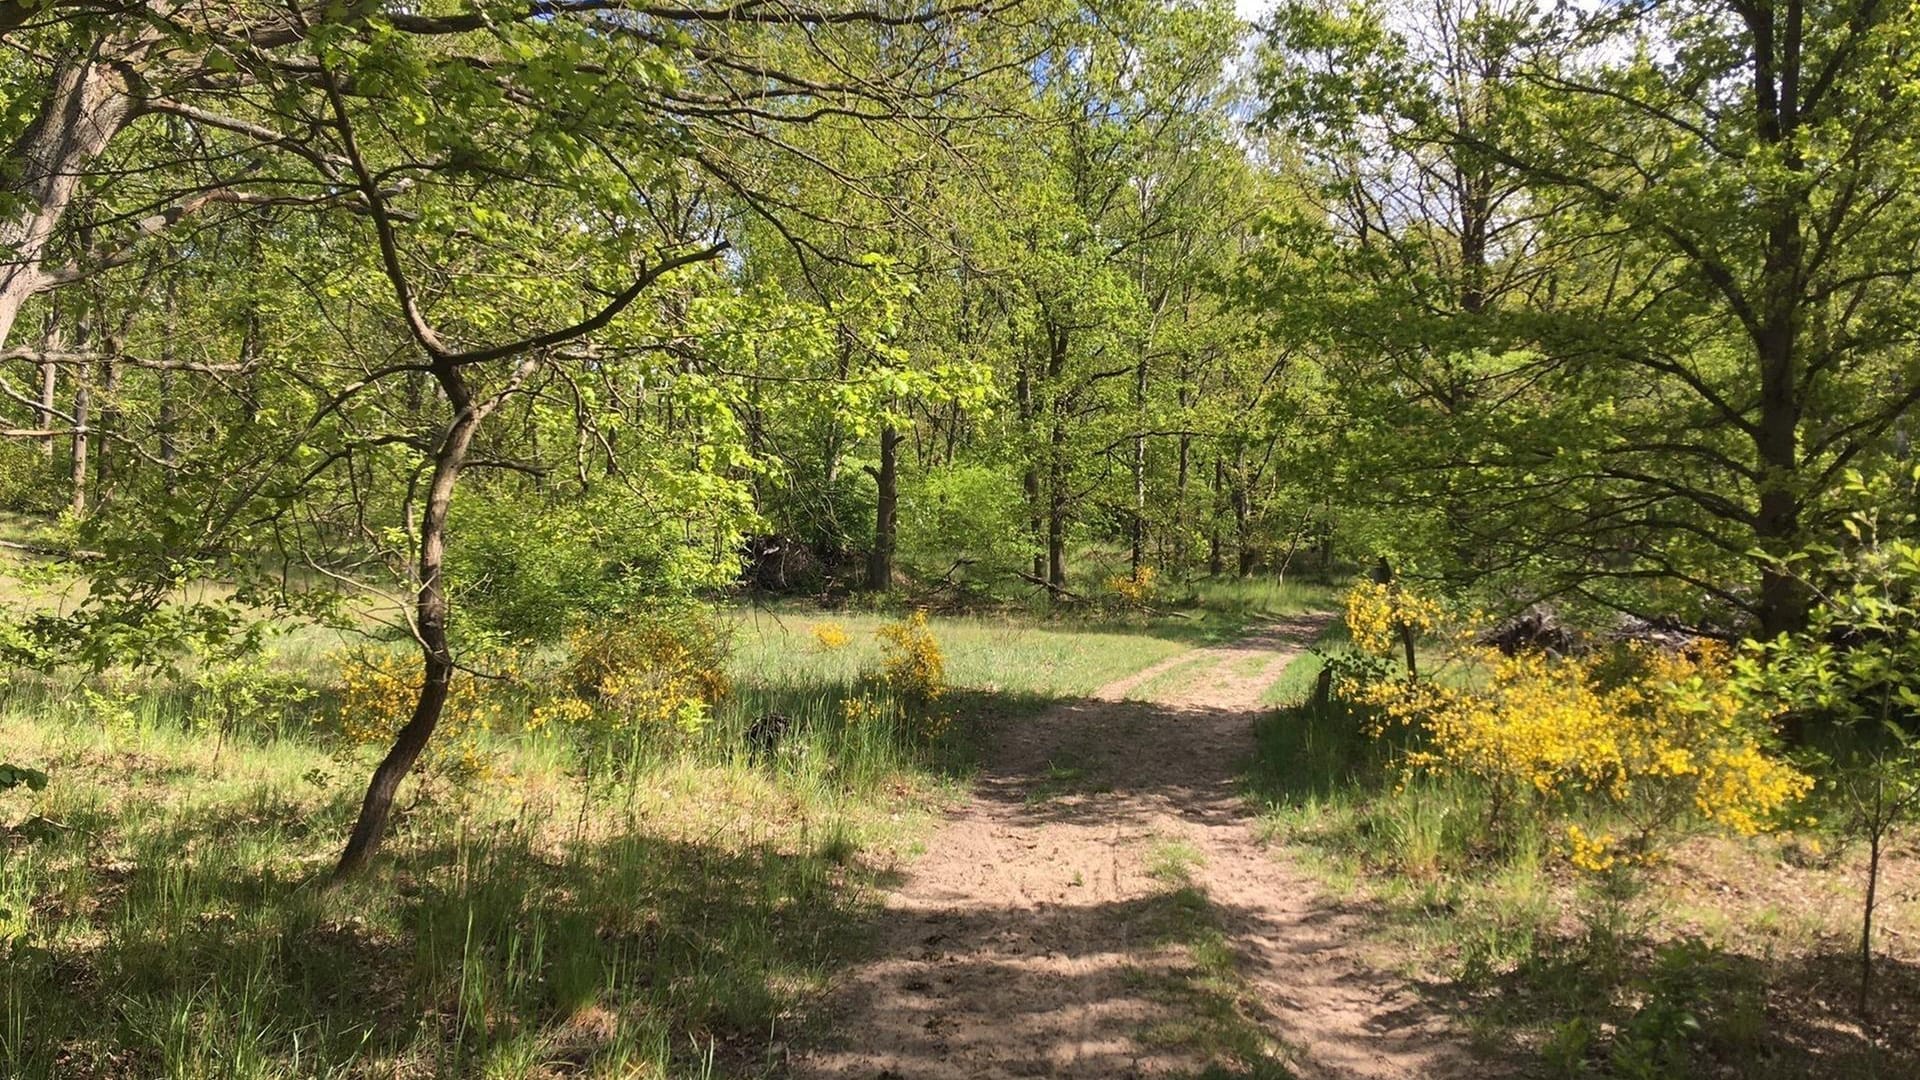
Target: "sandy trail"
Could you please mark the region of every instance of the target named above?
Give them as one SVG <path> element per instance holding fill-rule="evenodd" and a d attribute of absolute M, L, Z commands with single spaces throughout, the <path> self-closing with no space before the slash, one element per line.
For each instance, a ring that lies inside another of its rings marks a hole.
<path fill-rule="evenodd" d="M 1205 1068 L 1220 1042 L 1193 1038 L 1198 998 L 1181 989 L 1195 968 L 1188 950 L 1165 932 L 1176 891 L 1165 868 L 1169 852 L 1180 852 L 1192 897 L 1203 894 L 1206 921 L 1230 947 L 1242 984 L 1228 1000 L 1230 1026 L 1278 1041 L 1291 1074 L 1306 1078 L 1446 1078 L 1479 1072 L 1446 1022 L 1400 981 L 1369 963 L 1358 943 L 1360 924 L 1254 837 L 1252 814 L 1236 793 L 1235 771 L 1249 753 L 1261 695 L 1320 625 L 1311 618 L 1271 625 L 1231 645 L 1206 648 L 1165 700 L 1126 701 L 1166 669 L 1195 660 L 1190 652 L 1000 733 L 975 795 L 951 812 L 888 903 L 874 960 L 852 971 L 827 1005 L 831 1036 L 791 1060 L 793 1075 L 806 1078 L 1144 1077 L 1189 1074 Z"/>

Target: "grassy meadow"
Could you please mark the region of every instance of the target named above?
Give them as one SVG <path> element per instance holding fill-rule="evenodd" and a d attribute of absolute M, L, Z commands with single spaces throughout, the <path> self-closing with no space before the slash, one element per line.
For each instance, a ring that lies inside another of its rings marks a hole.
<path fill-rule="evenodd" d="M 875 631 L 898 614 L 744 604 L 719 611 L 732 690 L 702 731 L 599 740 L 506 718 L 409 783 L 375 871 L 334 889 L 323 885 L 378 749 L 340 737 L 341 655 L 359 639 L 308 627 L 274 636 L 263 661 L 239 670 L 189 665 L 175 675 L 9 673 L 0 694 L 4 757 L 48 772 L 46 790 L 0 793 L 0 1074 L 11 1079 L 332 1077 L 751 1076 L 777 1072 L 787 1043 L 831 973 L 857 954 L 880 890 L 925 835 L 931 812 L 963 785 L 982 724 L 1017 720 L 1234 630 L 1246 620 L 1323 601 L 1324 590 L 1253 583 L 1184 598 L 1182 614 L 1050 618 L 1013 611 L 932 619 L 950 685 L 933 735 L 854 709 L 882 655 Z M 773 753 L 755 754 L 745 733 L 768 714 L 787 718 L 787 733 Z M 47 600 L 48 588 L 14 584 L 15 596 Z"/>

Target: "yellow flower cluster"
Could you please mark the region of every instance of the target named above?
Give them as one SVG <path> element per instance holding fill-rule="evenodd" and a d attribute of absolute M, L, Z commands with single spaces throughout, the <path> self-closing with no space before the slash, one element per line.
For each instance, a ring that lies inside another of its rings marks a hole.
<path fill-rule="evenodd" d="M 905 619 L 883 625 L 875 631 L 883 646 L 882 679 L 898 693 L 910 700 L 923 703 L 937 700 L 947 692 L 943 652 L 928 626 L 925 612 L 917 610 Z"/>
<path fill-rule="evenodd" d="M 1157 585 L 1157 575 L 1152 567 L 1143 565 L 1135 572 L 1116 574 L 1105 581 L 1106 589 L 1131 605 L 1137 607 L 1147 606 L 1154 597 Z"/>
<path fill-rule="evenodd" d="M 688 734 L 702 729 L 711 719 L 712 708 L 731 693 L 731 683 L 724 670 L 723 650 L 716 633 L 708 625 L 682 626 L 669 621 L 647 621 L 586 627 L 570 635 L 567 674 L 575 692 L 573 701 L 561 698 L 538 709 L 535 715 L 579 725 L 597 721 L 616 728 L 676 728 Z"/>
<path fill-rule="evenodd" d="M 1604 833 L 1596 836 L 1590 835 L 1578 824 L 1570 824 L 1567 829 L 1568 859 L 1576 868 L 1592 873 L 1603 873 L 1613 868 L 1617 862 L 1616 848 L 1617 840 L 1611 833 Z"/>
<path fill-rule="evenodd" d="M 343 652 L 336 656 L 342 695 L 337 731 L 353 746 L 388 746 L 413 715 L 425 679 L 419 654 L 364 647 Z M 492 763 L 482 744 L 482 734 L 503 716 L 498 701 L 483 692 L 478 679 L 466 671 L 457 670 L 452 674 L 447 698 L 424 764 L 429 771 L 464 778 L 477 778 L 491 773 Z"/>
<path fill-rule="evenodd" d="M 1364 580 L 1355 584 L 1345 596 L 1346 622 L 1355 645 L 1363 651 L 1378 655 L 1387 655 L 1400 646 L 1402 627 L 1411 629 L 1416 636 L 1428 636 L 1443 626 L 1446 612 L 1440 601 L 1403 587 Z"/>
<path fill-rule="evenodd" d="M 1743 836 L 1767 829 L 1780 810 L 1809 791 L 1811 779 L 1786 762 L 1769 754 L 1726 682 L 1726 651 L 1707 644 L 1686 655 L 1638 646 L 1596 658 L 1553 658 L 1533 652 L 1509 657 L 1480 649 L 1475 658 L 1489 674 L 1482 684 L 1466 688 L 1390 679 L 1347 689 L 1355 699 L 1381 709 L 1384 724 L 1403 724 L 1425 734 L 1424 746 L 1405 755 L 1412 769 L 1468 771 L 1508 790 L 1551 797 L 1587 792 L 1604 796 L 1636 824 L 1642 849 L 1654 833 L 1689 811 Z M 1576 863 L 1598 864 L 1611 859 L 1612 839 L 1583 837 L 1572 844 Z"/>
<path fill-rule="evenodd" d="M 810 625 L 811 633 L 818 647 L 823 651 L 836 651 L 847 646 L 851 640 L 850 634 L 842 624 L 835 622 L 820 622 Z"/>

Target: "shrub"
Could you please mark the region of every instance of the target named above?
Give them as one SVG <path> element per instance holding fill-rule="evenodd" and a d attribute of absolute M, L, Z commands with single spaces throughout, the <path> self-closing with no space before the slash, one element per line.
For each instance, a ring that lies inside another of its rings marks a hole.
<path fill-rule="evenodd" d="M 725 670 L 727 644 L 718 622 L 696 613 L 663 613 L 628 621 L 601 623 L 576 630 L 569 638 L 567 673 L 572 700 L 564 696 L 536 710 L 536 721 L 558 719 L 577 725 L 597 724 L 610 730 L 698 732 L 710 722 L 714 707 L 732 692 Z"/>
<path fill-rule="evenodd" d="M 1439 631 L 1446 625 L 1447 610 L 1439 600 L 1400 585 L 1364 580 L 1354 585 L 1345 596 L 1345 616 L 1352 640 L 1360 651 L 1387 658 L 1397 646 L 1404 649 L 1410 673 L 1413 660 L 1413 640 Z"/>
<path fill-rule="evenodd" d="M 361 646 L 337 655 L 342 696 L 337 729 L 347 747 L 389 747 L 413 714 L 425 677 L 418 654 Z M 467 670 L 455 670 L 439 723 L 420 766 L 428 773 L 456 780 L 468 780 L 490 774 L 493 764 L 481 737 L 503 717 L 501 695 L 481 685 L 483 681 Z M 509 667 L 505 676 L 510 679 L 518 673 Z"/>
<path fill-rule="evenodd" d="M 1869 478 L 1850 472 L 1844 490 L 1861 507 L 1842 520 L 1849 539 L 1843 548 L 1815 548 L 1785 562 L 1782 568 L 1801 576 L 1815 600 L 1804 631 L 1745 645 L 1736 664 L 1735 684 L 1755 712 L 1820 731 L 1833 745 L 1823 764 L 1827 782 L 1822 793 L 1844 830 L 1867 841 L 1868 856 L 1861 925 L 1861 977 L 1856 1006 L 1863 1016 L 1869 1012 L 1874 918 L 1882 859 L 1888 837 L 1920 810 L 1920 543 L 1912 539 L 1920 520 L 1912 509 L 1920 492 L 1920 467 L 1903 474 Z"/>
<path fill-rule="evenodd" d="M 928 626 L 925 612 L 917 610 L 903 620 L 883 625 L 875 631 L 883 645 L 882 679 L 897 693 L 917 703 L 931 703 L 947 693 L 943 651 Z"/>
<path fill-rule="evenodd" d="M 851 640 L 851 636 L 843 624 L 835 622 L 823 622 L 810 625 L 810 631 L 818 647 L 823 651 L 837 651 L 847 646 Z"/>
<path fill-rule="evenodd" d="M 985 465 L 960 464 L 932 468 L 903 477 L 899 511 L 900 556 L 902 560 L 934 577 L 954 567 L 956 557 L 967 557 L 977 564 L 968 572 L 986 579 L 998 575 L 1010 575 L 1030 557 L 1026 539 L 1025 498 L 1016 478 L 1005 470 Z M 870 508 L 863 520 L 872 520 Z"/>
<path fill-rule="evenodd" d="M 209 728 L 222 733 L 269 730 L 278 726 L 291 712 L 315 698 L 315 691 L 296 678 L 272 671 L 264 654 L 254 650 L 233 657 L 203 656 L 203 664 L 192 679 L 193 702 L 188 722 L 197 728 Z"/>
<path fill-rule="evenodd" d="M 1155 570 L 1149 566 L 1141 566 L 1136 571 L 1114 575 L 1105 582 L 1105 589 L 1129 606 L 1141 608 L 1149 606 L 1156 594 L 1157 578 Z"/>
<path fill-rule="evenodd" d="M 24 766 L 0 762 L 0 793 L 22 785 L 29 790 L 37 792 L 45 789 L 49 781 L 49 777 L 44 771 Z"/>
<path fill-rule="evenodd" d="M 1416 730 L 1421 741 L 1403 755 L 1408 769 L 1467 772 L 1490 784 L 1499 805 L 1598 797 L 1633 824 L 1633 833 L 1623 843 L 1608 834 L 1590 835 L 1574 826 L 1566 834 L 1574 864 L 1595 871 L 1653 855 L 1659 833 L 1690 814 L 1745 836 L 1763 830 L 1812 786 L 1808 776 L 1772 753 L 1764 727 L 1754 722 L 1728 683 L 1727 650 L 1705 643 L 1684 654 L 1637 646 L 1591 657 L 1555 658 L 1534 652 L 1505 657 L 1492 650 L 1474 650 L 1468 658 L 1486 673 L 1479 685 L 1453 686 L 1410 680 L 1381 680 L 1344 691 L 1380 711 L 1377 726 L 1399 725 Z"/>

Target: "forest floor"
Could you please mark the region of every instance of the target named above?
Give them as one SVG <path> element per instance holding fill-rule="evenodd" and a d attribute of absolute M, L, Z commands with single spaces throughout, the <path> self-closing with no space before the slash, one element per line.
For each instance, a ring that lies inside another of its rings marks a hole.
<path fill-rule="evenodd" d="M 1472 1069 L 1464 1038 L 1367 944 L 1366 924 L 1260 841 L 1256 811 L 1243 800 L 1241 780 L 1266 692 L 1326 621 L 1304 615 L 1268 624 L 1238 641 L 1183 653 L 995 732 L 973 795 L 951 810 L 876 920 L 874 956 L 847 974 L 822 1009 L 821 1038 L 791 1062 L 798 1077 L 945 1077 L 1210 1075 L 1382 1078 L 1462 1076 Z"/>

